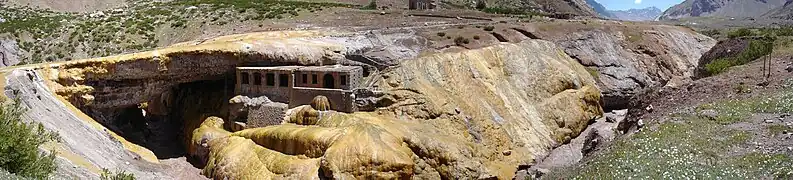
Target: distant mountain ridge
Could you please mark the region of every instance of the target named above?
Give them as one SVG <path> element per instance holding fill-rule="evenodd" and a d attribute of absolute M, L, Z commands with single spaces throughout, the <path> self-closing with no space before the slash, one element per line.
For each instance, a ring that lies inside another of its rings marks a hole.
<path fill-rule="evenodd" d="M 650 7 L 642 9 L 617 10 L 609 10 L 604 6 L 595 0 L 586 0 L 586 3 L 591 6 L 598 15 L 603 18 L 620 20 L 633 21 L 649 21 L 654 20 L 658 17 L 663 13 L 661 10 L 656 7 Z"/>
<path fill-rule="evenodd" d="M 668 20 L 692 17 L 753 17 L 751 18 L 761 17 L 776 9 L 779 9 L 786 4 L 790 4 L 791 0 L 687 0 L 670 8 L 663 13 L 659 19 L 664 20 Z"/>
<path fill-rule="evenodd" d="M 657 19 L 663 12 L 663 11 L 656 7 L 647 7 L 649 8 L 639 9 L 619 10 L 615 10 L 609 11 L 613 19 L 616 19 L 630 21 L 652 21 Z"/>

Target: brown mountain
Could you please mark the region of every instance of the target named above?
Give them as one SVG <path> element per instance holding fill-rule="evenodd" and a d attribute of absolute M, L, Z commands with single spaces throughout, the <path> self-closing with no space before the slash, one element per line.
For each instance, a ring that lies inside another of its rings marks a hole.
<path fill-rule="evenodd" d="M 689 17 L 760 17 L 772 10 L 783 6 L 789 0 L 687 0 L 682 3 L 674 6 L 667 10 L 661 15 L 660 19 L 663 20 L 677 19 Z"/>

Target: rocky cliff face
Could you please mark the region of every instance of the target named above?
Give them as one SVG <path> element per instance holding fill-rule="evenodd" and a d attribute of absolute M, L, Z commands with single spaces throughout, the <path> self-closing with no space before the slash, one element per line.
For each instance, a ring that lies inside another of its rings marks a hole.
<path fill-rule="evenodd" d="M 707 17 L 711 16 L 722 17 L 759 17 L 776 8 L 783 6 L 787 0 L 687 0 L 682 3 L 674 6 L 664 12 L 660 19 L 664 20 L 685 18 L 688 17 Z"/>
<path fill-rule="evenodd" d="M 667 85 L 677 85 L 691 78 L 694 70 L 701 55 L 706 52 L 717 42 L 713 39 L 696 33 L 691 30 L 679 27 L 634 24 L 630 25 L 605 21 L 601 22 L 583 24 L 577 23 L 552 23 L 538 25 L 536 35 L 543 39 L 552 40 L 561 46 L 569 55 L 588 68 L 597 81 L 603 95 L 606 109 L 624 109 L 627 105 L 628 99 L 643 88 Z M 562 31 L 542 31 L 547 28 L 562 29 Z"/>

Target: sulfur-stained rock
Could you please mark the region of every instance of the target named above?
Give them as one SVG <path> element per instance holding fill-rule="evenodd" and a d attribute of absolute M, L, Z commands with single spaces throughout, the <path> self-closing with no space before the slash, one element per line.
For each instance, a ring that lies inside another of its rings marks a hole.
<path fill-rule="evenodd" d="M 311 107 L 317 110 L 322 111 L 326 111 L 331 110 L 331 106 L 330 102 L 327 97 L 323 96 L 320 95 L 313 98 L 311 102 Z"/>
<path fill-rule="evenodd" d="M 403 119 L 414 120 L 434 129 L 485 147 L 476 151 L 475 157 L 484 157 L 486 163 L 475 165 L 467 163 L 432 164 L 453 155 L 473 153 L 464 150 L 469 148 L 440 148 L 454 153 L 437 153 L 431 149 L 425 157 L 435 157 L 426 162 L 434 167 L 444 166 L 449 168 L 439 168 L 438 173 L 445 177 L 470 177 L 472 169 L 485 169 L 498 171 L 477 171 L 480 175 L 489 173 L 501 179 L 513 177 L 519 165 L 532 163 L 538 158 L 543 157 L 554 147 L 578 136 L 590 120 L 602 115 L 600 92 L 586 69 L 551 42 L 540 40 L 528 40 L 514 44 L 501 44 L 485 48 L 452 53 L 435 54 L 404 62 L 384 75 L 378 87 L 386 87 L 382 99 L 391 101 L 382 111 L 392 113 Z M 444 146 L 461 146 L 465 143 L 451 143 Z M 418 137 L 405 142 L 427 142 L 414 140 L 423 138 Z M 508 157 L 501 152 L 512 151 Z"/>

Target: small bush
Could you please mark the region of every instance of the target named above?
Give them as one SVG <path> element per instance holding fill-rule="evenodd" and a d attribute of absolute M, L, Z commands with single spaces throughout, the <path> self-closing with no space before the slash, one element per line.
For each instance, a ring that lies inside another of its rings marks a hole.
<path fill-rule="evenodd" d="M 463 29 L 465 27 L 461 25 L 456 27 L 459 29 Z"/>
<path fill-rule="evenodd" d="M 474 38 L 472 39 L 479 40 L 480 38 L 480 36 L 476 35 L 472 37 Z"/>
<path fill-rule="evenodd" d="M 443 32 L 442 32 L 438 32 L 437 35 L 441 37 L 443 37 L 447 34 Z"/>
<path fill-rule="evenodd" d="M 114 173 L 110 171 L 107 169 L 103 169 L 102 172 L 100 179 L 103 180 L 134 180 L 136 179 L 133 174 L 129 174 L 122 170 L 122 171 Z"/>
<path fill-rule="evenodd" d="M 476 4 L 475 8 L 479 10 L 481 10 L 487 8 L 487 6 L 485 0 L 477 0 L 476 3 Z"/>
<path fill-rule="evenodd" d="M 377 8 L 377 4 L 375 0 L 371 0 L 368 5 L 361 8 L 361 9 L 368 10 L 376 10 Z"/>
<path fill-rule="evenodd" d="M 39 179 L 45 179 L 56 170 L 56 164 L 54 163 L 55 153 L 43 154 L 39 152 L 38 147 L 46 142 L 57 141 L 59 138 L 57 134 L 53 132 L 45 130 L 42 124 L 38 123 L 34 124 L 27 124 L 22 121 L 21 117 L 24 111 L 20 105 L 19 101 L 14 101 L 13 103 L 3 102 L 0 108 L 0 125 L 3 125 L 0 129 L 0 168 L 4 169 L 11 173 L 25 177 Z"/>
<path fill-rule="evenodd" d="M 496 28 L 493 26 L 485 26 L 483 29 L 486 31 L 492 31 Z"/>
<path fill-rule="evenodd" d="M 729 33 L 728 36 L 728 37 L 732 38 L 743 37 L 749 36 L 753 36 L 753 32 L 749 29 L 745 28 L 740 28 L 742 29 L 739 29 Z"/>
<path fill-rule="evenodd" d="M 469 44 L 470 42 L 470 40 L 466 38 L 462 37 L 459 37 L 459 36 L 455 38 L 454 41 L 456 45 L 460 46 L 464 44 Z"/>

